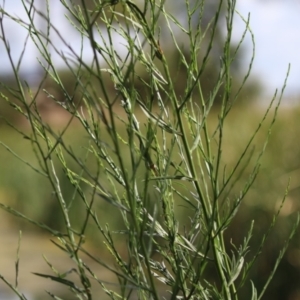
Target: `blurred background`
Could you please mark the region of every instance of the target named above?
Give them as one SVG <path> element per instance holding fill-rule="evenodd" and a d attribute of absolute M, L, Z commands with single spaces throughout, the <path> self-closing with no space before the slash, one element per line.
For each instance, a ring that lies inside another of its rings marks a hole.
<path fill-rule="evenodd" d="M 237 104 L 229 116 L 227 126 L 230 133 L 226 141 L 228 164 L 236 158 L 257 126 L 276 89 L 281 89 L 290 63 L 291 68 L 281 108 L 265 155 L 262 161 L 261 171 L 237 217 L 226 233 L 237 245 L 241 243 L 252 219 L 255 219 L 255 232 L 253 240 L 253 248 L 258 247 L 260 233 L 266 231 L 280 203 L 290 178 L 290 191 L 274 231 L 270 235 L 267 245 L 264 249 L 252 276 L 258 288 L 262 287 L 292 226 L 300 206 L 300 141 L 300 104 L 300 54 L 300 2 L 295 0 L 284 1 L 266 0 L 242 0 L 237 2 L 237 10 L 245 19 L 250 12 L 250 26 L 255 38 L 255 58 L 251 74 Z M 34 275 L 29 272 L 51 273 L 42 257 L 42 253 L 63 265 L 67 260 L 51 243 L 48 236 L 34 227 L 0 210 L 0 273 L 13 281 L 19 230 L 22 229 L 23 237 L 21 247 L 20 286 L 29 299 L 48 299 Z M 51 226 L 59 228 L 61 222 L 57 207 L 53 204 L 50 187 L 29 169 L 10 154 L 5 147 L 0 147 L 1 170 L 0 175 L 0 202 L 14 207 L 36 220 L 42 221 Z M 38 61 L 41 57 L 31 41 L 26 41 L 26 30 L 5 17 L 3 24 L 13 59 L 16 63 L 23 54 L 20 70 L 21 77 L 34 89 L 39 83 L 44 73 Z M 300 230 L 290 246 L 264 298 L 296 300 L 300 298 Z M 59 1 L 50 0 L 50 13 L 52 22 L 69 41 L 70 45 L 79 52 L 81 39 L 65 17 L 66 13 Z M 220 23 L 214 44 L 214 50 L 206 71 L 202 79 L 205 87 L 204 94 L 208 95 L 213 87 L 218 74 L 219 60 L 224 40 L 224 24 Z M 29 162 L 35 160 L 30 145 L 0 120 L 0 140 Z M 233 66 L 233 89 L 238 88 L 250 62 L 253 48 L 250 34 L 247 34 L 237 59 Z M 67 122 L 66 114 L 42 95 L 38 99 L 41 111 L 48 122 L 58 128 Z M 4 45 L 0 42 L 0 81 L 11 86 L 15 84 L 14 75 Z M 53 51 L 52 58 L 68 91 L 72 92 L 75 83 L 60 57 Z M 24 121 L 2 98 L 0 104 L 1 115 L 22 128 L 26 128 Z M 5 1 L 4 10 L 23 19 L 27 18 L 20 0 Z M 85 136 L 75 124 L 73 132 L 69 132 L 67 138 L 74 148 L 80 149 L 85 140 Z M 233 47 L 241 38 L 245 25 L 237 14 L 234 22 L 233 39 Z M 58 98 L 64 96 L 50 79 L 45 81 L 44 87 Z M 212 1 L 207 5 L 206 16 L 208 22 L 213 15 L 217 1 Z M 4 284 L 0 281 L 0 299 L 10 299 L 9 292 Z M 52 38 L 58 50 L 68 53 L 67 49 L 54 33 Z M 65 195 L 71 194 L 72 190 L 63 174 L 59 174 L 61 181 L 65 180 L 64 191 Z M 183 5 L 180 0 L 173 0 L 172 9 L 177 10 L 179 16 Z M 168 57 L 177 57 L 166 42 L 162 46 Z M 92 56 L 88 43 L 83 52 L 84 59 L 88 62 Z M 259 147 L 264 141 L 265 133 L 261 133 L 256 142 Z M 42 30 L 47 25 L 37 15 L 36 20 Z M 43 12 L 45 8 L 44 0 L 36 4 Z M 43 283 L 47 290 L 52 289 L 46 278 Z M 116 41 L 122 48 L 122 40 L 116 36 Z M 73 210 L 74 217 L 81 210 Z M 99 245 L 89 245 L 98 249 Z M 26 51 L 22 53 L 26 42 Z M 182 87 L 178 84 L 178 93 Z M 0 91 L 5 93 L 0 86 Z M 0 1 L 2 8 L 4 3 Z"/>

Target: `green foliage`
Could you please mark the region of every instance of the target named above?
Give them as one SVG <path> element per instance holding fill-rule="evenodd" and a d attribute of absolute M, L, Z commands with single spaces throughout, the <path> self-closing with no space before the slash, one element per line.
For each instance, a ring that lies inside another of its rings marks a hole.
<path fill-rule="evenodd" d="M 265 282 L 258 288 L 252 280 L 252 271 L 275 225 L 288 193 L 283 193 L 280 205 L 265 231 L 255 238 L 259 247 L 252 249 L 251 242 L 255 229 L 255 220 L 248 222 L 242 239 L 238 244 L 231 240 L 230 229 L 254 183 L 276 118 L 283 91 L 274 97 L 256 127 L 243 143 L 240 152 L 231 157 L 228 143 L 233 134 L 227 121 L 249 75 L 252 64 L 237 88 L 233 88 L 231 69 L 246 33 L 253 36 L 249 27 L 249 20 L 245 20 L 245 31 L 240 43 L 234 48 L 231 41 L 233 19 L 235 15 L 235 1 L 220 1 L 203 29 L 204 1 L 185 2 L 183 22 L 165 6 L 165 2 L 145 0 L 141 5 L 128 1 L 99 1 L 93 6 L 81 1 L 81 6 L 61 1 L 71 16 L 70 22 L 82 37 L 82 48 L 88 47 L 84 40 L 88 41 L 93 53 L 92 61 L 85 61 L 82 50 L 71 48 L 68 39 L 51 23 L 49 2 L 45 13 L 39 11 L 32 2 L 23 4 L 28 17 L 27 21 L 16 18 L 1 8 L 1 38 L 11 59 L 11 54 L 3 24 L 8 17 L 27 29 L 29 38 L 33 40 L 42 57 L 41 62 L 45 75 L 36 90 L 23 83 L 19 76 L 19 64 L 11 64 L 18 85 L 13 89 L 3 84 L 5 91 L 2 96 L 24 119 L 28 129 L 6 122 L 32 151 L 30 158 L 26 158 L 11 148 L 7 142 L 1 144 L 47 185 L 45 192 L 51 194 L 47 201 L 53 209 L 46 208 L 56 219 L 37 219 L 32 209 L 28 211 L 2 203 L 1 208 L 49 232 L 55 237 L 54 244 L 73 259 L 78 281 L 68 279 L 69 272 L 60 273 L 47 261 L 54 274 L 33 273 L 38 276 L 50 279 L 70 289 L 76 298 L 97 299 L 91 288 L 98 284 L 110 299 L 164 299 L 243 299 L 246 291 L 253 300 L 262 298 L 299 224 L 296 218 Z M 220 67 L 210 93 L 205 93 L 202 79 L 213 51 L 222 9 L 226 12 L 226 32 L 221 54 Z M 63 126 L 58 128 L 47 121 L 37 102 L 42 95 L 62 112 L 66 120 Z M 118 284 L 113 287 L 97 277 L 92 266 L 85 263 L 82 255 L 87 255 L 116 276 Z M 173 48 L 180 66 L 186 76 L 178 76 L 164 50 L 165 45 L 160 35 L 161 26 L 171 37 L 168 47 Z M 66 78 L 73 85 L 73 89 L 67 88 L 65 82 L 51 58 L 51 50 L 60 55 L 72 79 Z M 108 263 L 83 245 L 89 239 L 96 244 L 103 243 L 114 264 Z M 50 38 L 50 32 L 56 32 L 69 50 L 68 55 L 61 52 Z M 43 32 L 36 26 L 35 15 L 42 17 L 47 24 L 47 31 Z M 253 143 L 260 139 L 262 131 L 264 136 L 260 149 L 252 151 Z M 1 277 L 17 294 L 21 299 L 25 299 L 13 285 Z M 176 32 L 181 30 L 185 45 L 184 49 Z M 124 38 L 123 47 L 115 42 L 117 36 Z M 175 86 L 179 79 L 182 86 L 180 93 Z M 55 294 L 48 292 L 52 298 L 59 299 Z M 48 88 L 47 84 L 54 88 L 57 94 Z M 222 104 L 213 109 L 216 101 Z M 40 208 L 48 204 L 40 201 Z M 187 57 L 186 48 L 191 52 Z"/>

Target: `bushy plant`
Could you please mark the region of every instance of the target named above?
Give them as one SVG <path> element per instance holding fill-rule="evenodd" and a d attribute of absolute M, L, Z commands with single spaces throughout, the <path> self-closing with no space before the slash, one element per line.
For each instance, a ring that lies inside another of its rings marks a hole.
<path fill-rule="evenodd" d="M 270 224 L 269 230 L 261 234 L 258 248 L 251 249 L 254 221 L 248 223 L 242 244 L 235 244 L 226 234 L 226 230 L 233 222 L 258 173 L 261 159 L 266 147 L 277 113 L 283 91 L 275 95 L 257 127 L 244 146 L 239 156 L 228 159 L 228 150 L 225 146 L 227 137 L 231 135 L 231 129 L 226 127 L 231 110 L 237 101 L 250 72 L 253 58 L 239 88 L 233 89 L 231 69 L 246 34 L 252 36 L 254 53 L 254 38 L 249 26 L 249 19 L 238 15 L 235 10 L 236 1 L 219 1 L 209 22 L 204 22 L 205 0 L 185 1 L 184 11 L 177 15 L 166 1 L 96 1 L 92 3 L 83 0 L 78 4 L 61 0 L 60 4 L 68 11 L 69 21 L 80 34 L 82 41 L 80 50 L 73 48 L 68 38 L 50 19 L 51 3 L 47 2 L 46 12 L 40 11 L 33 1 L 21 1 L 29 19 L 22 20 L 1 8 L 1 39 L 6 49 L 17 84 L 14 88 L 3 84 L 2 99 L 8 102 L 25 120 L 27 129 L 7 122 L 17 133 L 31 145 L 36 161 L 27 161 L 13 149 L 2 143 L 8 150 L 47 182 L 52 192 L 55 218 L 61 215 L 62 223 L 38 221 L 16 207 L 0 204 L 3 209 L 32 223 L 53 235 L 55 245 L 74 260 L 74 272 L 78 278 L 74 281 L 68 278 L 69 272 L 57 272 L 54 263 L 48 262 L 54 275 L 35 273 L 41 277 L 45 277 L 65 286 L 79 299 L 98 299 L 92 288 L 98 284 L 110 299 L 238 299 L 244 297 L 246 289 L 250 299 L 261 299 L 299 223 L 297 219 L 277 260 L 264 285 L 258 290 L 249 275 L 275 223 L 285 199 L 283 192 L 282 203 Z M 12 19 L 25 29 L 41 55 L 40 62 L 45 74 L 35 91 L 20 78 L 19 69 L 23 55 L 15 63 L 4 29 L 6 19 Z M 222 21 L 226 30 L 216 80 L 209 94 L 203 94 L 203 75 L 207 67 L 214 48 L 216 29 Z M 42 98 L 48 104 L 60 107 L 67 121 L 61 129 L 44 120 L 45 116 L 38 102 Z M 93 268 L 83 260 L 86 255 L 116 276 L 118 283 L 114 285 L 99 279 Z M 52 58 L 53 51 L 60 56 L 72 80 L 73 88 L 67 88 Z M 245 29 L 240 41 L 234 48 L 232 44 L 233 17 L 244 19 Z M 114 262 L 101 259 L 102 255 L 84 247 L 84 242 L 91 240 L 97 244 L 104 243 Z M 266 139 L 260 150 L 252 151 L 253 140 L 267 123 Z M 172 49 L 181 71 L 178 79 L 168 49 Z M 51 37 L 53 33 L 68 50 L 62 53 Z M 2 277 L 21 299 L 27 299 L 15 286 Z M 47 24 L 45 32 L 36 24 L 37 15 Z M 83 55 L 85 48 L 92 50 L 90 60 Z M 75 143 L 72 134 L 79 138 L 82 144 Z M 61 299 L 52 292 L 48 292 L 53 299 Z M 45 81 L 51 84 L 52 89 L 45 87 Z M 183 87 L 179 92 L 176 87 L 179 83 Z"/>

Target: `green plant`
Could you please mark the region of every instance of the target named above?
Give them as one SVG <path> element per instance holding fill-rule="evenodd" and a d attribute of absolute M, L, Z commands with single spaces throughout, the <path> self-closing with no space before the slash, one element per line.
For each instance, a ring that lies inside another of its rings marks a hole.
<path fill-rule="evenodd" d="M 244 20 L 246 30 L 233 52 L 231 39 L 236 1 L 220 1 L 212 20 L 203 29 L 202 22 L 206 6 L 204 1 L 186 1 L 184 22 L 162 1 L 145 1 L 137 4 L 130 1 L 98 1 L 88 6 L 85 0 L 78 5 L 60 1 L 70 14 L 69 21 L 81 35 L 82 42 L 80 51 L 71 47 L 68 40 L 51 22 L 49 2 L 45 13 L 37 9 L 32 2 L 21 1 L 29 20 L 18 19 L 1 8 L 1 37 L 8 54 L 17 83 L 16 89 L 3 84 L 6 91 L 2 96 L 19 114 L 26 118 L 30 130 L 21 129 L 16 125 L 7 123 L 31 144 L 37 160 L 33 163 L 22 160 L 34 172 L 45 178 L 50 186 L 63 221 L 60 229 L 35 220 L 6 204 L 0 204 L 2 208 L 48 231 L 56 238 L 54 243 L 74 260 L 78 283 L 67 278 L 68 272 L 60 273 L 48 262 L 55 275 L 35 273 L 67 286 L 77 298 L 96 299 L 91 287 L 98 284 L 111 299 L 121 298 L 154 299 L 239 299 L 245 289 L 252 288 L 250 299 L 261 299 L 299 223 L 298 218 L 263 289 L 258 292 L 250 277 L 249 273 L 262 249 L 282 207 L 285 197 L 267 232 L 263 233 L 258 249 L 252 249 L 250 245 L 254 222 L 249 224 L 242 245 L 235 245 L 225 240 L 224 232 L 232 222 L 255 179 L 275 120 L 284 88 L 279 96 L 275 95 L 261 121 L 240 154 L 233 162 L 227 163 L 224 143 L 231 130 L 225 130 L 226 121 L 250 73 L 253 57 L 240 87 L 232 93 L 231 66 L 246 35 L 250 34 L 254 43 L 253 35 L 249 27 L 249 18 Z M 20 78 L 19 69 L 23 55 L 17 64 L 13 61 L 3 24 L 7 17 L 25 27 L 41 56 L 40 63 L 46 74 L 34 91 Z M 206 68 L 214 45 L 216 28 L 222 20 L 226 25 L 226 34 L 217 80 L 207 99 L 202 96 L 201 76 Z M 68 112 L 68 123 L 59 130 L 46 122 L 36 101 L 42 93 L 46 98 Z M 180 67 L 185 70 L 184 89 L 181 94 L 176 93 L 176 74 L 171 73 L 171 63 L 164 52 L 163 37 L 158 24 L 166 30 L 170 38 L 168 47 L 178 53 Z M 119 283 L 114 288 L 97 277 L 92 266 L 86 264 L 81 255 L 86 255 L 115 275 Z M 104 242 L 115 263 L 114 268 L 82 244 L 88 239 L 98 239 Z M 75 83 L 72 91 L 65 86 L 51 57 L 52 50 L 59 54 Z M 84 131 L 85 138 L 81 151 L 75 150 L 67 135 L 75 125 Z M 251 151 L 252 144 L 263 124 L 269 122 L 265 141 L 260 151 Z M 68 53 L 62 53 L 50 37 L 50 33 L 55 33 L 68 49 Z M 103 202 L 109 208 L 113 218 L 118 218 L 118 224 L 103 219 L 107 211 L 98 207 Z M 48 78 L 63 97 L 57 97 L 42 85 Z M 35 16 L 41 17 L 47 24 L 45 33 L 36 26 Z M 92 61 L 84 61 L 83 50 L 86 46 L 92 49 Z M 62 178 L 67 178 L 67 184 L 72 186 L 71 193 L 65 193 Z M 200 61 L 199 55 L 204 38 L 209 41 Z M 188 57 L 176 33 L 180 31 L 186 48 L 190 51 Z M 221 97 L 221 106 L 214 110 L 215 97 Z M 26 297 L 6 281 L 22 300 Z M 123 37 L 123 47 L 115 42 L 116 37 Z M 241 182 L 241 177 L 245 172 L 249 175 L 247 181 Z M 13 155 L 23 159 L 10 148 L 5 146 Z M 49 292 L 54 299 L 60 298 Z M 222 19 L 222 10 L 227 16 Z M 147 73 L 146 80 L 141 74 Z M 138 87 L 143 89 L 143 97 Z M 65 177 L 59 175 L 61 169 Z"/>

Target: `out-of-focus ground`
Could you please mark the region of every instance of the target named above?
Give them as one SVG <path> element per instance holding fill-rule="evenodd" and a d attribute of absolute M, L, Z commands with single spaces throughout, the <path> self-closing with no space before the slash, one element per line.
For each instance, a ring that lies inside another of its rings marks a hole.
<path fill-rule="evenodd" d="M 52 264 L 55 269 L 62 273 L 69 271 L 75 267 L 72 260 L 67 254 L 57 248 L 50 240 L 58 241 L 49 235 L 45 234 L 39 234 L 27 229 L 22 232 L 19 254 L 18 280 L 18 288 L 21 294 L 23 294 L 30 300 L 50 299 L 50 296 L 45 291 L 51 292 L 64 299 L 73 299 L 71 293 L 64 287 L 58 283 L 45 278 L 34 275 L 33 272 L 55 276 L 45 259 Z M 6 213 L 0 210 L 1 227 L 0 230 L 0 275 L 10 282 L 15 284 L 16 280 L 16 267 L 19 232 L 22 228 L 17 229 Z M 116 279 L 112 274 L 97 264 L 91 259 L 83 255 L 84 261 L 103 282 L 108 284 L 111 289 L 115 289 Z M 20 299 L 0 280 L 0 300 Z M 99 286 L 91 279 L 93 286 L 92 290 L 93 295 L 97 295 L 98 299 L 108 299 Z M 92 247 L 86 247 L 91 250 L 96 257 L 103 259 L 101 251 L 98 253 L 97 249 Z M 65 278 L 78 282 L 77 278 L 72 272 Z"/>

